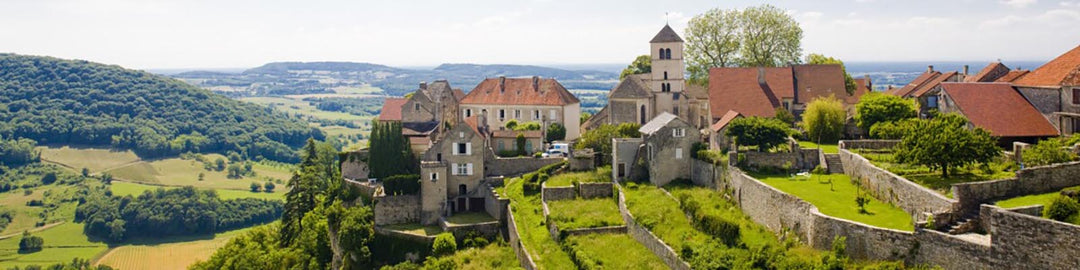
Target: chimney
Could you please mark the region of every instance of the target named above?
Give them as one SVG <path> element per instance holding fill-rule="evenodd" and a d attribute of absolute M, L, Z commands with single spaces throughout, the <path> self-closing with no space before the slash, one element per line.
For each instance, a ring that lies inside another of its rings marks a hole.
<path fill-rule="evenodd" d="M 539 77 L 537 76 L 533 76 L 532 79 L 532 84 L 534 91 L 539 91 Z"/>
<path fill-rule="evenodd" d="M 928 65 L 927 73 L 931 73 L 934 72 L 933 67 L 933 65 Z"/>
<path fill-rule="evenodd" d="M 505 76 L 500 76 L 499 79 L 499 88 L 500 92 L 504 92 L 505 90 L 505 80 L 506 80 Z"/>
<path fill-rule="evenodd" d="M 964 65 L 963 68 L 963 74 L 966 76 L 969 72 L 969 65 Z"/>
<path fill-rule="evenodd" d="M 873 90 L 873 85 L 869 75 L 865 73 L 864 78 L 864 82 L 867 89 Z"/>
<path fill-rule="evenodd" d="M 765 73 L 765 68 L 763 67 L 758 67 L 758 82 L 760 85 L 764 85 L 766 84 Z"/>
<path fill-rule="evenodd" d="M 427 88 L 427 83 L 423 81 L 419 83 L 419 89 L 424 90 L 428 89 Z"/>

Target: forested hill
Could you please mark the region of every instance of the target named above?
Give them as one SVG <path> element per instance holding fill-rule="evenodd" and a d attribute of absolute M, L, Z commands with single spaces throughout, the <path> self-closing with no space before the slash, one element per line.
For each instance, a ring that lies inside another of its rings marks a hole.
<path fill-rule="evenodd" d="M 324 134 L 301 121 L 256 105 L 229 99 L 174 79 L 112 65 L 106 65 L 84 61 L 0 53 L 0 136 L 7 138 L 31 138 L 42 144 L 69 144 L 111 146 L 133 150 L 145 157 L 167 156 L 185 152 L 220 152 L 235 151 L 250 158 L 263 157 L 279 161 L 294 162 L 299 159 L 294 149 L 304 144 L 307 138 L 323 139 Z"/>

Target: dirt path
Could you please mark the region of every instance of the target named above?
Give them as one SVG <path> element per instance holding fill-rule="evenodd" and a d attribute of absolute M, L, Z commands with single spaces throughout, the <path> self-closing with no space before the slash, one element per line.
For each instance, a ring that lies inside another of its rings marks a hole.
<path fill-rule="evenodd" d="M 53 223 L 44 225 L 44 226 L 28 230 L 30 232 L 37 232 L 45 230 L 62 224 L 66 222 L 65 221 L 61 221 L 59 222 Z M 22 235 L 21 231 L 20 233 L 14 233 L 6 235 L 0 236 L 0 240 L 2 240 Z"/>

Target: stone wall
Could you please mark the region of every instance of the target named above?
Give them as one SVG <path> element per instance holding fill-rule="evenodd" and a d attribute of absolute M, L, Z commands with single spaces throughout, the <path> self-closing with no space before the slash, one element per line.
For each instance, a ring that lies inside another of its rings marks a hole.
<path fill-rule="evenodd" d="M 914 235 L 915 240 L 918 245 L 905 253 L 908 257 L 905 262 L 913 264 L 927 264 L 940 266 L 946 269 L 1010 269 L 997 266 L 997 261 L 992 259 L 995 255 L 987 244 L 974 242 L 938 231 L 922 229 L 917 226 Z"/>
<path fill-rule="evenodd" d="M 670 269 L 681 270 L 691 270 L 690 265 L 681 259 L 676 251 L 662 241 L 643 226 L 635 222 L 633 215 L 629 211 L 626 206 L 625 200 L 625 196 L 620 187 L 616 195 L 618 198 L 618 205 L 620 213 L 626 224 L 627 232 L 637 241 L 643 245 L 661 259 Z"/>
<path fill-rule="evenodd" d="M 846 253 L 853 258 L 864 258 L 884 260 L 901 260 L 915 246 L 913 233 L 897 230 L 877 227 L 838 218 L 833 217 L 820 213 L 816 207 L 810 209 L 812 218 L 808 244 L 817 249 L 830 250 L 835 237 L 846 237 Z"/>
<path fill-rule="evenodd" d="M 842 149 L 890 149 L 895 147 L 899 142 L 899 140 L 844 140 L 839 142 L 839 147 Z"/>
<path fill-rule="evenodd" d="M 884 202 L 891 203 L 911 214 L 918 221 L 922 220 L 925 213 L 953 212 L 957 204 L 956 200 L 952 200 L 937 192 L 926 188 L 886 170 L 876 167 L 867 159 L 842 148 L 839 153 L 846 174 L 850 175 L 853 181 L 858 181 L 878 199 Z"/>
<path fill-rule="evenodd" d="M 535 171 L 545 166 L 557 163 L 563 160 L 563 158 L 545 158 L 523 157 L 519 157 L 515 158 L 494 158 L 486 161 L 485 168 L 485 172 L 487 176 L 514 176 Z"/>
<path fill-rule="evenodd" d="M 994 208 L 991 212 L 991 229 L 990 234 L 995 236 L 991 240 L 994 257 L 1000 259 L 1003 265 L 1010 268 L 1051 269 L 1076 269 L 1080 264 L 1080 226 L 1008 211 L 993 206 L 985 205 Z"/>
<path fill-rule="evenodd" d="M 507 198 L 499 198 L 498 194 L 494 188 L 489 186 L 484 198 L 485 200 L 485 211 L 491 216 L 498 220 L 502 221 L 506 220 L 505 213 L 505 209 L 509 204 L 510 200 Z"/>
<path fill-rule="evenodd" d="M 603 198 L 613 198 L 613 185 L 610 181 L 605 183 L 579 183 L 577 189 L 578 187 L 578 196 L 584 199 Z"/>
<path fill-rule="evenodd" d="M 384 228 L 383 227 L 375 226 L 374 229 L 377 234 L 387 236 L 403 239 L 414 242 L 422 243 L 426 243 L 430 244 L 434 242 L 435 236 L 430 236 L 420 235 L 398 231 Z"/>
<path fill-rule="evenodd" d="M 726 175 L 723 170 L 724 166 L 714 166 L 707 162 L 696 159 L 692 159 L 692 172 L 691 181 L 698 186 L 708 187 L 714 189 L 719 188 L 717 183 L 719 179 L 718 176 Z"/>
<path fill-rule="evenodd" d="M 971 211 L 978 209 L 979 205 L 1000 199 L 1052 192 L 1068 187 L 1080 185 L 1080 162 L 1071 162 L 1028 168 L 1018 171 L 1016 179 L 1008 179 L 989 181 L 954 184 L 952 189 L 954 196 L 960 203 L 962 208 Z"/>
<path fill-rule="evenodd" d="M 395 196 L 383 196 L 375 197 L 374 210 L 374 222 L 376 226 L 409 223 L 416 223 L 420 221 L 420 212 L 421 204 L 419 195 L 399 195 Z"/>
<path fill-rule="evenodd" d="M 807 237 L 811 232 L 811 226 L 813 226 L 813 216 L 810 215 L 810 211 L 814 206 L 794 196 L 782 192 L 756 180 L 736 168 L 729 169 L 732 197 L 742 210 L 746 214 L 755 222 L 764 226 L 775 232 L 781 232 L 788 228 L 803 240 L 809 242 L 814 237 Z"/>
<path fill-rule="evenodd" d="M 534 261 L 530 254 L 520 240 L 521 239 L 513 214 L 509 205 L 504 209 L 507 217 L 508 243 L 513 249 L 521 267 L 527 270 L 535 270 L 539 268 Z"/>
<path fill-rule="evenodd" d="M 462 240 L 470 232 L 476 232 L 490 239 L 496 237 L 500 231 L 500 225 L 499 221 L 493 221 L 480 223 L 459 225 L 461 224 L 451 224 L 442 219 L 440 222 L 440 226 L 444 231 L 453 233 L 458 240 Z"/>
<path fill-rule="evenodd" d="M 801 170 L 808 171 L 813 169 L 821 163 L 819 157 L 820 153 L 818 149 L 797 149 L 790 152 L 771 153 L 751 151 L 743 152 L 745 159 L 746 165 L 756 167 L 784 168 L 789 167 L 793 170 Z"/>
<path fill-rule="evenodd" d="M 558 187 L 547 187 L 546 183 L 542 183 L 542 191 L 541 195 L 544 202 L 550 201 L 565 200 L 570 200 L 576 198 L 576 188 L 572 186 Z"/>

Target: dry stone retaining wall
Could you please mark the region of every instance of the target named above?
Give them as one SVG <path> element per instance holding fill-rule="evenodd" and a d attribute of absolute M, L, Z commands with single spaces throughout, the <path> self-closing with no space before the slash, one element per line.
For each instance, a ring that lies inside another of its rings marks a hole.
<path fill-rule="evenodd" d="M 853 181 L 858 181 L 877 198 L 884 202 L 891 203 L 911 214 L 917 220 L 921 220 L 924 213 L 953 212 L 957 204 L 956 200 L 947 198 L 943 195 L 874 165 L 868 160 L 860 155 L 852 153 L 846 149 L 840 149 L 839 154 L 846 174 L 850 175 Z"/>
<path fill-rule="evenodd" d="M 550 201 L 565 200 L 570 200 L 576 198 L 576 190 L 573 186 L 559 187 L 547 187 L 546 183 L 542 183 L 542 190 L 541 195 L 544 202 Z"/>
<path fill-rule="evenodd" d="M 397 195 L 395 196 L 383 196 L 375 197 L 374 212 L 374 222 L 376 226 L 409 223 L 417 223 L 420 219 L 421 202 L 419 195 Z"/>
<path fill-rule="evenodd" d="M 546 158 L 524 157 L 518 157 L 514 158 L 495 158 L 485 161 L 485 173 L 489 176 L 504 176 L 508 177 L 536 171 L 545 166 L 561 162 L 564 158 Z"/>
<path fill-rule="evenodd" d="M 803 170 L 808 171 L 813 169 L 820 164 L 819 156 L 821 152 L 817 149 L 800 149 L 796 148 L 796 150 L 789 152 L 770 153 L 753 151 L 741 152 L 744 153 L 746 165 L 756 167 L 782 168 L 788 168 L 794 170 Z"/>
<path fill-rule="evenodd" d="M 839 142 L 839 147 L 843 149 L 890 149 L 895 147 L 900 141 L 898 140 L 846 140 Z"/>
<path fill-rule="evenodd" d="M 991 202 L 995 200 L 1028 195 L 1052 192 L 1068 187 L 1080 185 L 1080 162 L 1071 162 L 1028 168 L 1018 171 L 1016 178 L 990 181 L 953 184 L 953 193 L 963 209 L 972 210 L 978 209 L 980 204 Z"/>
<path fill-rule="evenodd" d="M 626 225 L 628 233 L 637 241 L 643 245 L 661 259 L 669 268 L 677 270 L 691 270 L 690 265 L 681 259 L 674 249 L 673 249 L 653 234 L 645 227 L 635 222 L 635 219 L 626 206 L 624 193 L 622 191 L 621 187 L 619 187 L 618 198 L 618 205 L 620 213 Z"/>
<path fill-rule="evenodd" d="M 577 195 L 583 199 L 604 198 L 612 198 L 613 194 L 613 184 L 610 182 L 602 182 L 598 183 L 578 183 L 578 191 Z"/>
<path fill-rule="evenodd" d="M 536 270 L 538 267 L 524 245 L 521 243 L 518 229 L 514 219 L 513 213 L 509 205 L 504 209 L 507 216 L 507 224 L 509 239 L 508 243 L 513 249 L 521 267 L 527 270 Z"/>

